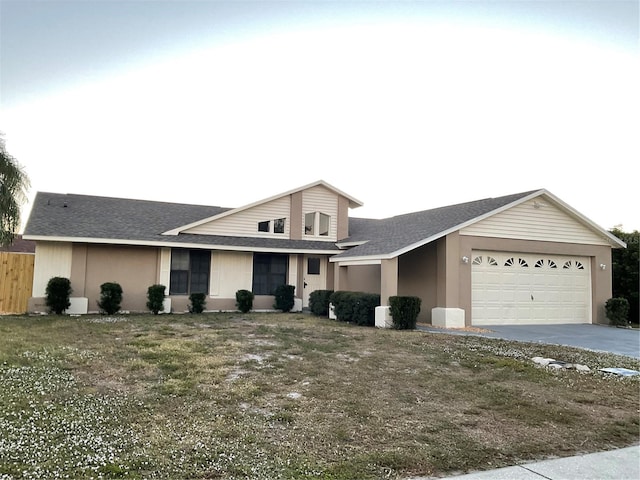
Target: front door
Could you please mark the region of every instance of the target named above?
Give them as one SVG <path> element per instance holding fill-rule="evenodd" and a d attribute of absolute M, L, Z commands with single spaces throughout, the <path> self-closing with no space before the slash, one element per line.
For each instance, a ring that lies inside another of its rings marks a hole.
<path fill-rule="evenodd" d="M 309 307 L 309 294 L 316 290 L 322 290 L 326 289 L 326 281 L 327 261 L 326 257 L 315 256 L 309 255 L 305 255 L 304 262 L 305 262 L 304 269 L 303 288 L 304 286 L 303 307 Z"/>

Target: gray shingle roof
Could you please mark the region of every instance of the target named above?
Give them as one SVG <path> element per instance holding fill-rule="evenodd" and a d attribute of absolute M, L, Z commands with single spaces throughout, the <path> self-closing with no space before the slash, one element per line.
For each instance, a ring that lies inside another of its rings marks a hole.
<path fill-rule="evenodd" d="M 106 197 L 38 192 L 34 200 L 31 212 L 25 230 L 25 235 L 36 235 L 117 239 L 145 239 L 151 234 L 158 234 L 187 223 L 224 212 L 227 208 Z"/>
<path fill-rule="evenodd" d="M 340 242 L 367 242 L 342 252 L 334 243 L 318 241 L 184 234 L 167 236 L 161 233 L 231 210 L 229 208 L 94 196 L 40 192 L 36 195 L 24 234 L 30 236 L 100 239 L 121 241 L 154 242 L 227 246 L 267 249 L 313 250 L 334 251 L 342 257 L 379 256 L 389 255 L 429 238 L 434 238 L 457 227 L 536 192 L 531 191 L 497 198 L 491 198 L 381 219 L 350 218 L 350 236 Z"/>
<path fill-rule="evenodd" d="M 24 235 L 33 236 L 119 240 L 124 241 L 153 242 L 231 246 L 268 249 L 317 250 L 338 250 L 334 243 L 316 241 L 279 239 L 186 234 L 174 235 L 162 235 L 162 233 L 190 223 L 222 213 L 232 209 L 220 207 L 81 195 L 38 192 L 34 200 Z"/>
<path fill-rule="evenodd" d="M 388 255 L 420 242 L 426 239 L 437 237 L 458 226 L 473 220 L 530 195 L 538 190 L 525 192 L 496 198 L 490 198 L 401 215 L 374 221 L 356 218 L 350 218 L 350 237 L 343 242 L 367 242 L 342 253 L 337 257 L 374 256 Z"/>

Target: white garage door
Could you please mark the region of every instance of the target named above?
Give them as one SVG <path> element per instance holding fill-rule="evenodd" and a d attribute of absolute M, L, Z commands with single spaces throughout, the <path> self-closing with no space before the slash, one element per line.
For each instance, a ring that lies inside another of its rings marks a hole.
<path fill-rule="evenodd" d="M 521 254 L 501 252 L 474 251 L 472 257 L 472 325 L 576 323 L 591 323 L 591 285 L 590 264 L 589 259 L 585 257 Z"/>

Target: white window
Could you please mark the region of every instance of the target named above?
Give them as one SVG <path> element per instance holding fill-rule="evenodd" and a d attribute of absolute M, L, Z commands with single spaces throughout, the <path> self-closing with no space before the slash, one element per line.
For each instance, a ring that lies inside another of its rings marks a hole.
<path fill-rule="evenodd" d="M 264 221 L 258 222 L 258 232 L 262 232 L 280 234 L 284 234 L 285 232 L 286 218 L 279 218 L 272 221 Z M 272 226 L 273 224 L 273 230 L 271 230 Z"/>
<path fill-rule="evenodd" d="M 311 213 L 309 213 L 305 214 L 305 235 L 309 235 L 311 236 L 315 235 L 315 212 Z"/>
<path fill-rule="evenodd" d="M 327 215 L 322 213 L 318 213 L 319 221 L 319 225 L 318 234 L 321 236 L 328 236 L 329 234 L 330 220 L 330 216 Z"/>
<path fill-rule="evenodd" d="M 311 212 L 305 214 L 304 231 L 305 235 L 310 236 L 329 236 L 331 222 L 331 218 L 329 215 L 319 212 Z"/>
<path fill-rule="evenodd" d="M 285 233 L 285 218 L 274 219 L 274 233 L 278 234 L 282 234 Z"/>

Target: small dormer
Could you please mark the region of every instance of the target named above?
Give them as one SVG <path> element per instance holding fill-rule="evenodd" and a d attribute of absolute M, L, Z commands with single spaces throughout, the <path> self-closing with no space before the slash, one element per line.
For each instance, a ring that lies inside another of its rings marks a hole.
<path fill-rule="evenodd" d="M 294 239 L 335 242 L 348 236 L 348 223 L 349 219 L 348 212 L 349 208 L 355 208 L 362 205 L 360 202 L 332 187 L 324 182 L 319 182 L 307 186 L 292 194 L 292 215 L 291 238 Z"/>
<path fill-rule="evenodd" d="M 176 235 L 182 233 L 212 235 L 291 239 L 335 242 L 348 236 L 348 210 L 363 205 L 359 201 L 341 192 L 323 181 L 318 182 L 239 208 L 226 211 L 218 215 L 166 232 L 165 235 Z"/>

